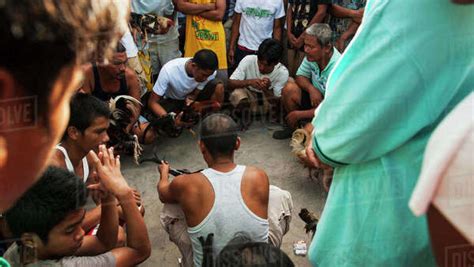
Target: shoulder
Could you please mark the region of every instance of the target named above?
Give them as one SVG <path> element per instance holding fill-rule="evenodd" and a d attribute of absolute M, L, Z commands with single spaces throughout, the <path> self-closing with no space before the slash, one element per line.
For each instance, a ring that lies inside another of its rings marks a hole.
<path fill-rule="evenodd" d="M 246 166 L 246 168 L 244 174 L 244 179 L 253 184 L 262 186 L 269 183 L 268 177 L 265 171 L 257 167 L 251 166 Z"/>
<path fill-rule="evenodd" d="M 49 161 L 49 165 L 51 165 L 57 167 L 64 168 L 66 167 L 65 163 L 65 159 L 64 154 L 60 151 L 58 149 L 54 148 L 54 151 Z"/>
<path fill-rule="evenodd" d="M 177 196 L 181 196 L 185 195 L 187 196 L 191 195 L 195 192 L 201 192 L 203 189 L 204 184 L 205 186 L 204 180 L 205 182 L 204 176 L 200 173 L 187 174 L 178 176 L 173 179 L 170 184 L 170 190 L 173 195 Z"/>
<path fill-rule="evenodd" d="M 137 76 L 134 70 L 128 67 L 125 70 L 125 75 L 127 80 L 135 78 L 137 78 Z"/>
<path fill-rule="evenodd" d="M 289 74 L 288 69 L 281 63 L 280 63 L 276 65 L 274 70 L 273 72 L 278 76 L 276 77 L 280 79 L 283 78 L 288 78 Z"/>
<path fill-rule="evenodd" d="M 241 70 L 245 70 L 253 66 L 254 64 L 257 68 L 257 56 L 255 55 L 246 55 L 241 61 L 238 66 Z"/>
<path fill-rule="evenodd" d="M 125 77 L 127 85 L 128 86 L 135 87 L 132 89 L 135 89 L 139 87 L 139 79 L 137 75 L 133 69 L 127 67 L 125 70 Z"/>
<path fill-rule="evenodd" d="M 176 68 L 182 66 L 184 66 L 186 63 L 190 58 L 176 58 L 169 61 L 164 65 L 162 69 L 167 70 L 171 70 L 169 69 Z"/>
<path fill-rule="evenodd" d="M 248 55 L 243 58 L 242 61 L 245 61 L 243 60 L 252 62 L 254 61 L 256 62 L 258 58 L 257 59 L 257 55 L 255 55 L 251 54 L 253 55 Z"/>
<path fill-rule="evenodd" d="M 92 86 L 95 81 L 94 78 L 93 69 L 93 65 L 89 63 L 90 64 L 86 64 L 83 68 L 84 77 L 82 89 L 87 93 L 91 93 L 92 89 L 93 91 L 93 86 Z"/>
<path fill-rule="evenodd" d="M 180 175 L 176 177 L 174 177 L 170 184 L 170 189 L 176 192 L 177 191 L 182 191 L 186 190 L 189 185 L 195 180 L 195 174 L 186 174 L 184 175 Z"/>
<path fill-rule="evenodd" d="M 86 64 L 83 68 L 84 76 L 86 80 L 91 80 L 93 77 L 93 65 L 90 63 Z"/>
<path fill-rule="evenodd" d="M 246 191 L 248 194 L 263 200 L 266 201 L 268 200 L 269 189 L 270 187 L 269 183 L 269 179 L 265 171 L 259 168 L 251 166 L 247 166 L 244 173 L 242 180 L 242 189 Z"/>

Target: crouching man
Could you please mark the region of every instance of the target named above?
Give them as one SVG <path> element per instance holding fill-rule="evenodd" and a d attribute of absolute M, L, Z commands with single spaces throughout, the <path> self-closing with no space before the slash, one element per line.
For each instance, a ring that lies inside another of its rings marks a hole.
<path fill-rule="evenodd" d="M 165 205 L 160 216 L 161 223 L 170 236 L 170 240 L 176 244 L 183 255 L 185 266 L 201 266 L 203 262 L 203 247 L 200 239 L 208 240 L 209 235 L 213 234 L 212 250 L 214 257 L 238 234 L 245 233 L 252 238 L 252 242 L 268 242 L 278 247 L 281 245 L 283 235 L 288 231 L 293 205 L 290 193 L 269 185 L 269 179 L 264 171 L 256 167 L 237 165 L 234 161 L 234 152 L 240 147 L 240 139 L 237 135 L 238 126 L 230 117 L 222 114 L 213 114 L 203 120 L 200 129 L 200 136 L 199 147 L 208 168 L 198 173 L 178 176 L 170 183 L 169 176 L 169 165 L 164 161 L 160 166 L 160 179 L 157 185 L 160 200 L 164 203 L 176 203 L 177 205 Z"/>
<path fill-rule="evenodd" d="M 289 75 L 286 67 L 280 63 L 283 52 L 283 48 L 279 41 L 272 39 L 266 39 L 260 45 L 256 55 L 248 55 L 240 62 L 237 68 L 229 79 L 228 86 L 233 91 L 230 95 L 230 101 L 234 108 L 241 114 L 248 110 L 252 113 L 258 113 L 260 108 L 260 113 L 264 114 L 268 113 L 279 104 L 282 90 L 288 81 Z M 243 124 L 244 128 L 248 125 Z"/>
<path fill-rule="evenodd" d="M 91 153 L 98 175 L 100 183 L 90 186 L 90 188 L 101 192 L 102 210 L 100 225 L 96 236 L 84 236 L 82 225 L 85 214 L 84 206 L 87 195 L 87 189 L 82 179 L 63 169 L 55 167 L 49 167 L 36 184 L 32 187 L 19 199 L 15 205 L 4 214 L 12 238 L 19 238 L 16 242 L 8 248 L 4 256 L 13 266 L 24 266 L 30 264 L 37 266 L 119 266 L 133 266 L 139 264 L 149 257 L 151 249 L 147 231 L 143 218 L 137 208 L 133 192 L 121 174 L 119 159 L 114 157 L 112 149 L 107 150 L 102 144 L 98 157 L 93 151 Z M 116 206 L 117 201 L 122 207 L 126 224 L 127 246 L 116 248 L 118 225 L 118 214 Z"/>
<path fill-rule="evenodd" d="M 152 92 L 144 96 L 142 100 L 147 108 L 144 110 L 144 116 L 148 121 L 152 122 L 158 118 L 163 117 L 172 112 L 179 114 L 187 106 L 198 102 L 211 101 L 222 105 L 224 98 L 224 86 L 222 82 L 215 78 L 218 65 L 218 59 L 214 51 L 203 49 L 195 53 L 194 58 L 178 58 L 170 61 L 164 65 L 160 72 Z M 179 126 L 181 121 L 176 118 Z"/>
<path fill-rule="evenodd" d="M 331 42 L 332 32 L 329 25 L 317 23 L 312 25 L 305 30 L 304 43 L 305 58 L 299 67 L 296 74 L 296 79 L 288 82 L 282 92 L 282 100 L 283 106 L 287 114 L 286 119 L 286 124 L 282 130 L 274 131 L 273 138 L 278 139 L 286 139 L 291 137 L 293 132 L 300 125 L 305 125 L 312 120 L 316 109 L 323 100 L 326 93 L 326 85 L 329 75 L 339 59 L 341 55 L 333 46 Z"/>

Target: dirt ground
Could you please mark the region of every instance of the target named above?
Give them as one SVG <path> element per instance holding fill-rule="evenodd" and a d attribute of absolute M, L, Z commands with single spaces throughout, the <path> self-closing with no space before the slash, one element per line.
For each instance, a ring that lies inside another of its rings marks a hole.
<path fill-rule="evenodd" d="M 249 130 L 240 134 L 242 140 L 240 149 L 236 153 L 236 163 L 246 165 L 253 165 L 265 169 L 270 179 L 270 183 L 290 192 L 294 203 L 294 212 L 289 233 L 284 236 L 282 250 L 286 252 L 297 266 L 310 266 L 307 257 L 295 256 L 293 252 L 293 243 L 299 240 L 305 240 L 309 247 L 310 236 L 305 233 L 303 221 L 297 216 L 301 208 L 306 208 L 320 215 L 327 195 L 320 183 L 309 179 L 308 170 L 302 168 L 290 151 L 289 140 L 276 140 L 271 137 L 273 131 L 279 129 L 278 125 L 265 123 L 258 121 L 253 123 Z M 140 266 L 178 266 L 179 251 L 174 244 L 168 238 L 159 221 L 159 215 L 163 205 L 159 200 L 156 188 L 158 176 L 157 165 L 150 163 L 145 163 L 139 166 L 135 165 L 131 158 L 124 157 L 122 165 L 124 175 L 131 185 L 135 187 L 141 192 L 146 210 L 145 218 L 152 246 L 152 253 L 150 258 Z M 145 146 L 144 157 L 150 156 L 155 148 L 159 155 L 169 161 L 172 167 L 196 170 L 207 167 L 197 147 L 197 137 L 187 131 L 176 139 L 162 138 L 153 145 Z"/>

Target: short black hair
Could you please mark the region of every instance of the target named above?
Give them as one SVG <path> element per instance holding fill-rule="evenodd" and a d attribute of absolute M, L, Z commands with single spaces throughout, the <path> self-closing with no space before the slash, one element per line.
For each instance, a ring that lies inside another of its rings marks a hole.
<path fill-rule="evenodd" d="M 20 238 L 23 233 L 36 233 L 46 245 L 47 244 L 49 232 L 72 212 L 84 206 L 85 205 L 88 192 L 83 180 L 72 173 L 61 168 L 50 166 L 46 170 L 42 175 L 37 183 L 30 188 L 16 203 L 16 204 L 5 213 L 5 217 L 10 230 L 15 238 Z"/>
<path fill-rule="evenodd" d="M 280 43 L 280 42 L 274 39 L 270 38 L 268 38 L 263 41 L 260 45 L 257 52 L 257 56 L 258 60 L 264 60 L 269 64 L 275 64 L 279 63 L 282 57 L 283 53 L 283 47 Z"/>
<path fill-rule="evenodd" d="M 234 150 L 237 139 L 238 126 L 232 118 L 227 115 L 219 113 L 214 113 L 205 118 L 201 123 L 200 128 L 200 139 L 204 144 L 207 149 L 213 157 L 222 156 L 230 156 Z"/>
<path fill-rule="evenodd" d="M 83 133 L 93 122 L 97 117 L 104 117 L 108 119 L 110 116 L 110 110 L 107 104 L 94 96 L 82 93 L 76 93 L 73 97 L 70 104 L 70 108 L 71 112 L 68 127 L 72 126 L 76 128 Z M 65 134 L 65 139 L 67 136 L 67 131 Z"/>
<path fill-rule="evenodd" d="M 195 53 L 193 59 L 192 57 L 192 62 L 194 62 L 200 69 L 207 70 L 211 70 L 215 71 L 218 67 L 218 59 L 216 54 L 214 51 L 207 49 L 201 49 Z"/>

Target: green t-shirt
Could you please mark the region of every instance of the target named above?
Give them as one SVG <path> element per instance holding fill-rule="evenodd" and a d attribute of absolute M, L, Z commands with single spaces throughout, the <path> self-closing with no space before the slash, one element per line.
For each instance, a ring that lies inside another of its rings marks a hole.
<path fill-rule="evenodd" d="M 435 266 L 429 238 L 426 217 L 415 217 L 409 209 L 408 202 L 419 175 L 424 151 L 428 140 L 437 125 L 445 115 L 472 91 L 474 80 L 474 26 L 474 5 L 457 5 L 449 1 L 418 0 L 408 2 L 404 0 L 368 0 L 363 21 L 355 37 L 329 76 L 326 95 L 314 120 L 313 147 L 321 161 L 335 167 L 333 180 L 319 224 L 308 254 L 311 263 L 316 266 Z"/>
<path fill-rule="evenodd" d="M 326 84 L 330 73 L 334 67 L 341 56 L 337 49 L 333 48 L 333 54 L 327 66 L 321 71 L 317 63 L 308 61 L 306 56 L 297 71 L 296 76 L 302 76 L 307 78 L 311 80 L 312 83 L 324 96 L 326 91 Z"/>

